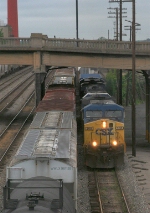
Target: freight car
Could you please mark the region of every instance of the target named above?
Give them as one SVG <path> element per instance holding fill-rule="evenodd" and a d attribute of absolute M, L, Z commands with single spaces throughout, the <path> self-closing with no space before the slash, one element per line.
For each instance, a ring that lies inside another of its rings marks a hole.
<path fill-rule="evenodd" d="M 92 93 L 87 93 L 81 100 L 82 114 L 84 134 L 84 145 L 83 143 L 85 158 L 85 163 L 88 167 L 95 168 L 111 168 L 122 165 L 124 162 L 124 154 L 126 150 L 126 146 L 124 136 L 124 107 L 120 106 L 113 101 L 111 96 L 103 90 L 102 92 L 96 92 L 92 91 Z M 90 84 L 89 87 L 90 89 Z"/>
<path fill-rule="evenodd" d="M 54 101 L 54 95 L 58 95 L 58 91 L 52 95 L 52 86 L 49 91 L 47 92 L 37 108 L 34 118 L 26 134 L 22 143 L 10 165 L 7 169 L 6 185 L 3 189 L 4 205 L 4 213 L 17 213 L 19 212 L 26 213 L 32 210 L 37 213 L 40 212 L 45 213 L 49 212 L 50 213 L 58 212 L 65 213 L 75 213 L 77 210 L 77 140 L 77 129 L 76 120 L 74 114 L 74 108 L 75 100 L 73 94 L 69 94 L 69 98 L 65 96 L 66 92 L 63 93 L 66 99 L 70 100 L 72 103 L 71 108 L 69 105 L 68 110 L 63 110 L 66 106 L 62 106 L 63 109 L 59 110 L 61 106 L 57 107 L 59 105 L 57 102 L 61 96 L 56 97 L 58 98 L 54 105 L 50 105 L 50 101 Z M 49 101 L 46 107 L 45 100 Z M 59 84 L 59 90 L 62 89 Z M 42 105 L 42 101 L 44 101 L 44 105 Z M 56 89 L 56 84 L 53 88 Z"/>
<path fill-rule="evenodd" d="M 72 111 L 75 117 L 76 115 L 76 106 L 75 87 L 75 73 L 74 68 L 70 68 L 68 69 L 66 68 L 61 70 L 57 69 L 49 86 L 47 89 L 45 94 L 43 98 L 37 107 L 36 112 L 39 112 L 44 110 L 47 111 L 55 110 Z"/>
<path fill-rule="evenodd" d="M 56 84 L 61 85 L 61 84 L 66 85 L 64 84 L 71 86 L 72 84 L 73 88 L 76 84 L 76 73 L 74 68 L 70 67 L 69 68 L 57 69 L 56 70 L 54 74 L 53 79 L 51 83 L 52 85 Z"/>

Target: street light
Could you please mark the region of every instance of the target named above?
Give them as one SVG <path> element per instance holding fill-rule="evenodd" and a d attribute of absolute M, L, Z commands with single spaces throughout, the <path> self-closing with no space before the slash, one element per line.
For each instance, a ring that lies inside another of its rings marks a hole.
<path fill-rule="evenodd" d="M 131 37 L 132 37 L 132 22 L 128 20 L 124 20 L 126 21 L 130 23 L 131 23 L 130 27 L 129 25 L 127 26 L 123 26 L 125 27 L 129 27 L 129 29 L 127 28 L 124 30 L 130 30 L 130 43 L 132 41 Z M 137 23 L 135 23 L 135 27 L 137 26 L 141 26 L 141 24 Z M 135 28 L 136 31 L 137 30 L 142 30 L 139 28 Z"/>

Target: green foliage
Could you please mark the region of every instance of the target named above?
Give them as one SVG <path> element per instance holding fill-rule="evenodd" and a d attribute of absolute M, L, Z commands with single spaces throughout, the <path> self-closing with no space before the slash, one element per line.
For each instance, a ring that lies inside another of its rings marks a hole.
<path fill-rule="evenodd" d="M 116 97 L 117 91 L 117 79 L 116 70 L 114 69 L 115 70 L 110 70 L 106 76 L 106 89 L 108 93 L 112 96 Z"/>
<path fill-rule="evenodd" d="M 3 37 L 4 35 L 2 31 L 2 29 L 0 29 L 0 37 Z"/>
<path fill-rule="evenodd" d="M 108 40 L 104 37 L 99 37 L 98 40 Z"/>
<path fill-rule="evenodd" d="M 132 105 L 132 71 L 129 71 L 129 74 L 128 71 L 123 71 L 122 74 L 122 102 L 124 106 L 126 104 L 127 92 L 128 94 L 128 104 Z M 118 85 L 117 81 L 118 77 L 117 78 L 117 73 L 119 73 L 119 70 L 113 69 L 114 70 L 109 70 L 108 74 L 106 76 L 106 89 L 108 93 L 112 96 L 117 99 L 117 91 Z M 143 102 L 145 99 L 145 79 L 141 73 L 136 73 L 136 84 L 135 88 L 136 94 L 136 104 L 139 103 Z"/>

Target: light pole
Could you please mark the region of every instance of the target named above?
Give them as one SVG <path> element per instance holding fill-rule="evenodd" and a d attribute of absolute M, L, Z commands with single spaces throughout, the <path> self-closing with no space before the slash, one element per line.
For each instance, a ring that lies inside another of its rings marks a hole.
<path fill-rule="evenodd" d="M 78 39 L 78 0 L 76 0 L 76 39 Z"/>
<path fill-rule="evenodd" d="M 131 37 L 132 39 L 132 22 L 133 21 L 125 20 L 126 21 L 130 23 L 131 23 L 131 25 L 129 26 L 123 26 L 125 27 L 129 27 L 129 29 L 127 28 L 124 30 L 130 30 L 130 43 L 132 41 Z M 136 28 L 136 26 L 141 26 L 141 24 L 137 23 L 135 23 L 135 31 L 138 30 L 142 30 L 140 28 Z"/>

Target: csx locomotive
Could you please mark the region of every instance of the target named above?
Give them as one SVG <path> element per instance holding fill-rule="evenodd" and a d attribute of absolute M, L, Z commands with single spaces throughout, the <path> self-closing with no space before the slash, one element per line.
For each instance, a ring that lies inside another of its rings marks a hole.
<path fill-rule="evenodd" d="M 123 106 L 118 105 L 114 102 L 109 94 L 103 89 L 101 92 L 95 93 L 95 90 L 91 91 L 81 99 L 82 112 L 82 116 L 84 128 L 84 144 L 83 144 L 85 156 L 85 163 L 88 167 L 95 168 L 111 168 L 122 165 L 124 162 L 124 154 L 126 150 L 126 147 L 124 135 L 124 118 L 125 114 Z"/>

